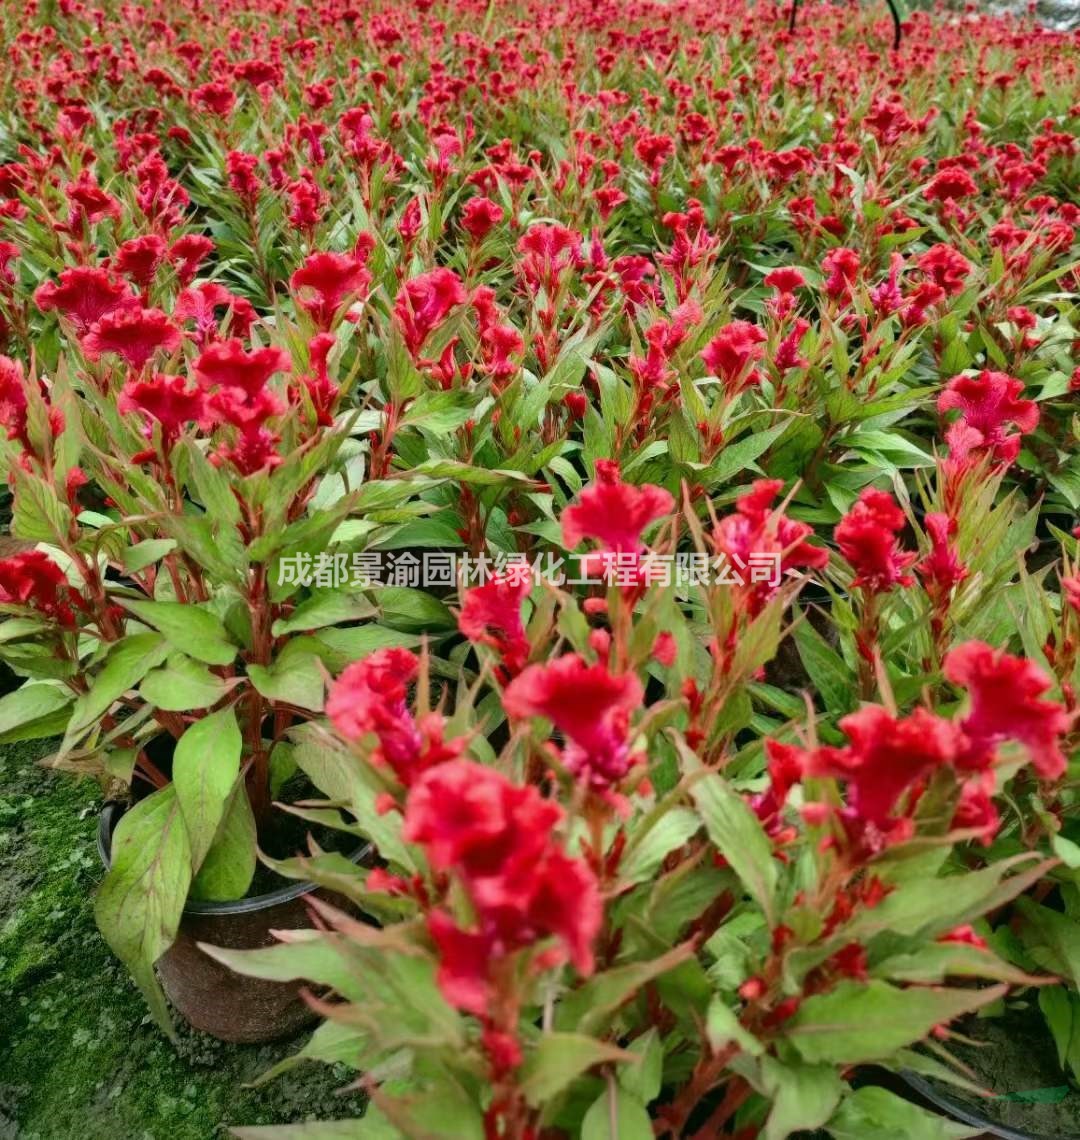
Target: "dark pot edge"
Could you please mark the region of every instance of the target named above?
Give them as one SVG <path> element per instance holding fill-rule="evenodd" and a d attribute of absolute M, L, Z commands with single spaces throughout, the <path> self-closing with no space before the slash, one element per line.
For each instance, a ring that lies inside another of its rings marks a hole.
<path fill-rule="evenodd" d="M 307 881 L 300 881 L 271 892 L 249 898 L 223 902 L 188 900 L 182 910 L 185 915 L 214 917 L 253 913 L 291 901 L 318 889 L 318 884 Z M 111 865 L 111 842 L 116 825 L 128 807 L 123 801 L 110 800 L 103 805 L 100 813 L 97 834 L 97 850 L 102 863 L 107 871 Z M 347 857 L 357 864 L 373 851 L 372 843 L 366 843 Z"/>
<path fill-rule="evenodd" d="M 1039 1133 L 1020 1131 L 976 1115 L 937 1090 L 932 1083 L 923 1077 L 908 1070 L 901 1070 L 898 1075 L 908 1086 L 942 1112 L 960 1123 L 979 1128 L 990 1135 L 1005 1140 L 1068 1140 L 1068 1138 L 1049 1136 Z"/>

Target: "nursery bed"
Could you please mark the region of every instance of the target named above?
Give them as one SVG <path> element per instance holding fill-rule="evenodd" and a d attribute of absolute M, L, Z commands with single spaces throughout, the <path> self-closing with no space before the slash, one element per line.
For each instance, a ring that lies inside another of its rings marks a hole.
<path fill-rule="evenodd" d="M 276 1062 L 295 1052 L 302 1039 L 256 1047 L 227 1045 L 182 1027 L 177 1051 L 151 1022 L 138 991 L 97 934 L 92 913 L 92 891 L 101 873 L 94 844 L 100 798 L 94 786 L 55 776 L 33 762 L 49 749 L 47 743 L 0 745 L 0 1008 L 0 1140 L 52 1140 L 77 1136 L 84 1140 L 205 1140 L 226 1134 L 228 1125 L 274 1123 L 328 1115 L 336 1109 L 355 1116 L 364 1103 L 357 1093 L 342 1099 L 335 1092 L 350 1081 L 349 1071 L 307 1064 L 257 1090 L 242 1087 Z"/>

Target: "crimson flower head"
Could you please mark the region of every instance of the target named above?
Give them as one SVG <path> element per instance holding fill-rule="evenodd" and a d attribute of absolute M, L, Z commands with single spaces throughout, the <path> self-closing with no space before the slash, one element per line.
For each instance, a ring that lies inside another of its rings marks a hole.
<path fill-rule="evenodd" d="M 972 641 L 956 646 L 944 659 L 944 674 L 949 681 L 967 689 L 970 703 L 968 712 L 960 724 L 968 743 L 958 760 L 958 767 L 974 771 L 990 768 L 996 762 L 998 746 L 1008 740 L 1018 741 L 1026 748 L 1032 765 L 1042 779 L 1056 779 L 1064 773 L 1067 761 L 1061 746 L 1061 737 L 1070 727 L 1071 718 L 1062 704 L 1040 698 L 1052 687 L 1052 680 L 1030 660 L 997 650 L 982 642 Z"/>
<path fill-rule="evenodd" d="M 422 846 L 433 869 L 456 876 L 470 901 L 474 929 L 463 930 L 445 910 L 433 910 L 427 923 L 439 958 L 438 983 L 450 1004 L 481 1017 L 489 1016 L 498 984 L 494 974 L 507 956 L 549 938 L 557 939 L 558 949 L 544 957 L 549 966 L 570 959 L 581 974 L 588 975 L 594 967 L 592 946 L 602 922 L 602 906 L 596 878 L 583 860 L 568 857 L 553 831 L 564 815 L 557 804 L 543 798 L 535 787 L 516 785 L 494 769 L 461 759 L 427 770 L 410 790 L 405 811 L 404 837 Z"/>
<path fill-rule="evenodd" d="M 456 757 L 460 750 L 460 742 L 444 743 L 442 739 L 442 718 L 435 713 L 416 721 L 408 707 L 408 687 L 419 673 L 419 659 L 404 648 L 393 647 L 380 650 L 350 665 L 331 686 L 326 705 L 326 713 L 340 734 L 347 740 L 356 741 L 373 734 L 378 743 L 372 760 L 390 767 L 403 785 L 410 786 L 423 771 Z"/>
<path fill-rule="evenodd" d="M 458 621 L 459 631 L 473 643 L 488 645 L 500 656 L 504 677 L 516 675 L 525 665 L 531 649 L 522 621 L 521 608 L 531 589 L 531 579 L 527 574 L 492 576 L 484 583 L 466 591 Z"/>
<path fill-rule="evenodd" d="M 955 762 L 960 746 L 961 734 L 952 723 L 922 708 L 903 718 L 896 718 L 880 706 L 867 705 L 838 722 L 851 743 L 845 748 L 819 748 L 809 753 L 803 775 L 842 778 L 847 785 L 849 805 L 860 818 L 881 827 L 889 820 L 901 796 L 935 769 Z"/>
<path fill-rule="evenodd" d="M 241 338 L 246 337 L 257 316 L 253 307 L 247 299 L 234 294 L 217 282 L 201 282 L 182 291 L 177 298 L 173 311 L 174 320 L 182 324 L 194 322 L 196 342 L 201 346 L 218 334 L 227 313 L 229 331 Z M 224 311 L 220 321 L 218 315 L 219 309 Z"/>
<path fill-rule="evenodd" d="M 46 282 L 35 291 L 34 298 L 39 309 L 44 312 L 55 310 L 70 320 L 79 336 L 84 335 L 96 321 L 119 307 L 136 305 L 130 286 L 104 269 L 93 267 L 81 266 L 62 270 L 58 282 Z"/>
<path fill-rule="evenodd" d="M 905 571 L 916 558 L 916 553 L 901 551 L 896 537 L 906 524 L 905 515 L 888 492 L 866 487 L 852 508 L 836 526 L 834 536 L 842 554 L 855 571 L 854 586 L 859 586 L 873 594 L 888 591 L 897 585 L 910 586 L 913 580 Z"/>
<path fill-rule="evenodd" d="M 474 241 L 479 242 L 498 225 L 502 222 L 504 215 L 503 209 L 499 204 L 484 196 L 477 196 L 469 200 L 465 205 L 462 212 L 461 227 Z"/>
<path fill-rule="evenodd" d="M 764 284 L 768 287 L 775 289 L 779 294 L 784 295 L 793 293 L 795 289 L 806 286 L 806 280 L 802 271 L 794 267 L 778 267 L 767 274 L 764 279 Z"/>
<path fill-rule="evenodd" d="M 978 188 L 969 174 L 962 169 L 951 167 L 937 173 L 924 189 L 924 197 L 929 201 L 947 202 L 972 196 L 978 193 Z"/>
<path fill-rule="evenodd" d="M 290 286 L 297 295 L 299 305 L 311 315 L 319 329 L 329 332 L 336 316 L 346 304 L 367 291 L 371 283 L 371 277 L 362 258 L 349 254 L 330 252 L 316 252 L 309 255 L 303 266 L 295 271 L 290 278 Z"/>
<path fill-rule="evenodd" d="M 938 242 L 918 258 L 916 264 L 947 296 L 954 296 L 962 292 L 973 267 L 970 261 L 948 244 Z"/>
<path fill-rule="evenodd" d="M 952 378 L 938 399 L 938 410 L 943 413 L 955 409 L 961 413 L 959 418 L 949 429 L 946 436 L 952 459 L 962 462 L 969 457 L 988 454 L 999 463 L 1010 464 L 1016 459 L 1022 442 L 1021 435 L 1033 431 L 1039 422 L 1039 410 L 1036 402 L 1020 398 L 1024 388 L 1023 381 L 1001 372 L 984 370 L 974 377 L 959 375 Z M 1014 424 L 1019 432 L 1010 434 L 1008 428 Z"/>
<path fill-rule="evenodd" d="M 827 295 L 833 298 L 846 300 L 850 297 L 860 268 L 860 260 L 858 252 L 846 247 L 839 247 L 832 250 L 823 258 L 822 267 L 827 275 L 824 285 Z"/>
<path fill-rule="evenodd" d="M 640 682 L 634 674 L 611 674 L 603 662 L 589 666 L 578 654 L 567 654 L 551 662 L 529 666 L 512 681 L 503 694 L 504 709 L 510 717 L 523 718 L 541 716 L 550 720 L 566 739 L 562 755 L 566 767 L 589 786 L 600 790 L 607 789 L 624 777 L 632 762 L 628 739 L 629 715 L 642 704 L 643 692 Z"/>
<path fill-rule="evenodd" d="M 104 354 L 118 354 L 132 369 L 141 370 L 155 353 L 162 350 L 168 353 L 174 352 L 181 344 L 181 333 L 161 309 L 125 308 L 115 309 L 101 317 L 81 339 L 81 345 L 89 358 L 96 361 Z"/>
<path fill-rule="evenodd" d="M 763 358 L 765 351 L 764 346 L 767 336 L 764 330 L 751 322 L 736 320 L 724 326 L 702 351 L 701 356 L 712 375 L 721 379 L 729 397 L 733 397 L 746 388 L 761 383 L 761 374 L 752 366 Z"/>
<path fill-rule="evenodd" d="M 163 238 L 156 234 L 147 234 L 123 242 L 118 248 L 113 263 L 116 269 L 131 280 L 136 286 L 142 289 L 148 288 L 167 253 L 167 247 Z"/>
<path fill-rule="evenodd" d="M 727 557 L 744 578 L 748 591 L 748 606 L 751 617 L 758 613 L 779 588 L 781 576 L 800 568 L 821 568 L 828 564 L 828 551 L 805 541 L 813 533 L 812 526 L 788 518 L 772 504 L 784 485 L 781 480 L 758 480 L 736 503 L 736 512 L 720 521 L 714 535 L 714 543 Z M 744 568 L 765 564 L 769 561 L 774 572 L 770 580 L 754 581 L 753 571 Z"/>
<path fill-rule="evenodd" d="M 4 355 L 0 355 L 0 425 L 7 430 L 7 439 L 20 442 L 26 451 L 32 451 L 27 432 L 27 401 L 25 389 L 26 380 L 21 363 Z"/>
<path fill-rule="evenodd" d="M 169 248 L 168 256 L 175 266 L 179 283 L 186 288 L 194 278 L 202 262 L 215 248 L 212 240 L 204 235 L 192 233 L 181 236 Z"/>
<path fill-rule="evenodd" d="M 414 357 L 418 355 L 428 337 L 445 321 L 455 307 L 466 302 L 468 295 L 463 282 L 452 270 L 440 267 L 408 280 L 399 292 L 394 305 L 394 315 L 409 351 Z"/>
<path fill-rule="evenodd" d="M 121 412 L 139 412 L 161 424 L 163 444 L 166 452 L 179 437 L 187 424 L 206 421 L 208 414 L 205 394 L 197 387 L 189 390 L 182 376 L 158 374 L 151 379 L 129 380 L 122 390 L 117 405 Z M 145 433 L 150 436 L 152 429 L 148 422 Z"/>
<path fill-rule="evenodd" d="M 654 485 L 635 486 L 621 482 L 618 463 L 610 460 L 598 460 L 596 464 L 596 481 L 581 492 L 578 502 L 566 508 L 561 515 L 563 542 L 567 549 L 572 549 L 586 538 L 596 539 L 604 551 L 612 553 L 640 552 L 644 549 L 640 535 L 650 523 L 669 514 L 675 504 L 672 496 L 665 489 Z"/>
<path fill-rule="evenodd" d="M 30 550 L 0 560 L 0 603 L 27 607 L 65 627 L 75 626 L 75 618 L 71 603 L 77 596 L 71 593 L 62 569 L 42 551 Z"/>
<path fill-rule="evenodd" d="M 206 391 L 215 388 L 236 389 L 252 400 L 264 391 L 269 380 L 275 373 L 287 371 L 290 365 L 289 356 L 283 349 L 268 346 L 247 352 L 237 338 L 211 344 L 194 362 L 194 376 Z"/>
<path fill-rule="evenodd" d="M 968 569 L 960 560 L 950 541 L 957 531 L 957 521 L 945 513 L 933 512 L 927 514 L 924 521 L 925 529 L 931 540 L 931 550 L 915 568 L 931 594 L 943 596 L 968 576 Z"/>

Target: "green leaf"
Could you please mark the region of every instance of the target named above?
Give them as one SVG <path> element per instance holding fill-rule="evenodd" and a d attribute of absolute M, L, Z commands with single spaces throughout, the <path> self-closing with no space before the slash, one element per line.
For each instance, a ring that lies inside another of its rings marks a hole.
<path fill-rule="evenodd" d="M 1040 980 L 1004 961 L 988 950 L 967 944 L 951 942 L 932 942 L 907 953 L 894 955 L 876 964 L 872 970 L 874 976 L 903 982 L 940 983 L 951 977 L 971 977 L 1005 981 L 1019 986 L 1037 984 Z"/>
<path fill-rule="evenodd" d="M 200 719 L 188 727 L 177 743 L 174 754 L 172 777 L 189 837 L 192 867 L 197 871 L 214 841 L 215 835 L 224 816 L 227 801 L 239 776 L 242 741 L 234 709 L 230 707 Z"/>
<path fill-rule="evenodd" d="M 826 1128 L 834 1140 L 956 1140 L 981 1135 L 982 1130 L 957 1124 L 902 1098 L 883 1088 L 866 1086 L 857 1090 L 844 1100 Z"/>
<path fill-rule="evenodd" d="M 141 601 L 122 599 L 123 604 L 142 621 L 160 631 L 173 647 L 206 664 L 222 666 L 231 664 L 236 659 L 237 649 L 232 643 L 225 627 L 217 616 L 197 605 L 175 602 Z"/>
<path fill-rule="evenodd" d="M 165 999 L 153 971 L 154 962 L 173 944 L 190 885 L 192 872 L 190 847 L 175 787 L 169 784 L 135 805 L 122 817 L 113 835 L 111 865 L 96 895 L 94 910 L 96 921 L 109 946 L 131 971 L 159 1025 L 172 1037 L 172 1028 Z"/>
<path fill-rule="evenodd" d="M 1022 943 L 1034 962 L 1042 967 L 1066 978 L 1074 988 L 1080 987 L 1080 923 L 1062 913 L 1040 905 L 1025 897 L 1016 900 L 1016 906 L 1022 918 L 1018 933 Z"/>
<path fill-rule="evenodd" d="M 807 618 L 795 625 L 793 636 L 801 662 L 825 704 L 827 710 L 835 714 L 845 713 L 851 710 L 855 702 L 854 689 L 854 676 L 841 657 L 824 639 Z"/>
<path fill-rule="evenodd" d="M 654 877 L 668 854 L 685 844 L 701 827 L 700 819 L 693 811 L 683 808 L 675 808 L 665 813 L 645 834 L 641 841 L 633 845 L 624 856 L 619 867 L 619 880 L 625 884 L 634 884 L 650 880 Z"/>
<path fill-rule="evenodd" d="M 693 957 L 693 947 L 689 942 L 674 948 L 657 959 L 614 967 L 593 976 L 578 988 L 570 992 L 559 1004 L 556 1014 L 555 1024 L 558 1029 L 575 1030 L 584 1034 L 598 1033 L 605 1029 L 610 1015 L 648 983 Z"/>
<path fill-rule="evenodd" d="M 255 819 L 247 793 L 245 781 L 239 778 L 228 799 L 222 820 L 191 887 L 192 898 L 214 901 L 228 901 L 243 898 L 251 884 L 257 864 L 257 840 Z"/>
<path fill-rule="evenodd" d="M 52 684 L 31 682 L 0 698 L 0 743 L 43 738 L 61 732 L 68 719 L 73 697 L 70 691 Z"/>
<path fill-rule="evenodd" d="M 791 420 L 786 419 L 760 432 L 752 432 L 733 443 L 725 446 L 707 470 L 708 479 L 710 486 L 717 486 L 746 471 L 790 426 Z"/>
<path fill-rule="evenodd" d="M 364 596 L 341 592 L 326 592 L 317 594 L 305 600 L 286 618 L 279 619 L 273 623 L 272 630 L 274 637 L 281 637 L 291 632 L 315 630 L 342 622 L 359 620 L 371 617 L 375 612 L 375 608 Z"/>
<path fill-rule="evenodd" d="M 733 869 L 748 892 L 763 910 L 771 922 L 778 879 L 778 869 L 773 857 L 772 845 L 756 816 L 742 797 L 721 777 L 714 773 L 705 774 L 700 761 L 678 733 L 672 736 L 681 758 L 684 771 L 695 777 L 690 786 L 690 793 L 705 825 L 710 838 Z"/>
<path fill-rule="evenodd" d="M 1080 1076 L 1080 995 L 1061 985 L 1042 988 L 1039 993 L 1039 1006 L 1054 1040 L 1061 1069 Z"/>
<path fill-rule="evenodd" d="M 886 931 L 906 936 L 933 937 L 972 920 L 1010 901 L 1044 876 L 1055 864 L 1055 860 L 1037 860 L 1035 853 L 1026 853 L 973 872 L 956 875 L 942 875 L 930 878 L 915 878 L 901 882 L 878 906 L 861 912 L 837 934 L 837 940 L 864 940 Z M 1028 869 L 1006 878 L 1007 872 L 1022 862 L 1030 863 Z"/>
<path fill-rule="evenodd" d="M 76 700 L 67 729 L 65 745 L 78 734 L 93 724 L 108 711 L 116 700 L 139 683 L 149 670 L 161 664 L 170 653 L 170 645 L 158 632 L 147 632 L 130 635 L 117 643 L 110 649 L 103 668 L 94 679 L 89 690 Z"/>
<path fill-rule="evenodd" d="M 628 1091 L 643 1104 L 647 1105 L 659 1095 L 662 1085 L 664 1054 L 663 1044 L 658 1030 L 654 1027 L 636 1039 L 628 1046 L 628 1050 L 641 1058 L 639 1064 L 630 1064 L 620 1067 L 617 1076 L 620 1086 Z"/>
<path fill-rule="evenodd" d="M 330 987 L 351 1000 L 361 1001 L 365 994 L 361 979 L 355 978 L 352 962 L 342 950 L 339 936 L 312 930 L 289 931 L 289 940 L 253 950 L 232 949 L 199 943 L 200 948 L 211 957 L 243 975 L 278 982 L 308 981 L 317 985 Z"/>
<path fill-rule="evenodd" d="M 762 1076 L 764 1093 L 772 1099 L 772 1105 L 761 1140 L 784 1140 L 795 1132 L 812 1131 L 825 1124 L 832 1116 L 846 1087 L 837 1070 L 831 1066 L 787 1065 L 766 1056 L 762 1061 Z"/>
<path fill-rule="evenodd" d="M 319 655 L 320 643 L 314 639 L 301 637 L 289 641 L 269 666 L 248 665 L 248 675 L 256 690 L 268 700 L 277 701 L 320 712 L 324 701 L 324 674 Z"/>
<path fill-rule="evenodd" d="M 735 1044 L 744 1052 L 754 1056 L 760 1056 L 764 1051 L 764 1045 L 739 1023 L 737 1015 L 720 997 L 716 996 L 710 1002 L 706 1016 L 706 1034 L 713 1052 L 718 1053 L 730 1044 Z"/>
<path fill-rule="evenodd" d="M 644 1105 L 625 1089 L 614 1085 L 609 1085 L 595 1102 L 588 1109 L 581 1123 L 580 1140 L 652 1140 L 654 1135 L 652 1123 Z"/>
<path fill-rule="evenodd" d="M 207 708 L 215 704 L 227 694 L 230 688 L 230 683 L 215 675 L 204 665 L 183 654 L 173 653 L 163 665 L 149 672 L 139 687 L 140 694 L 149 703 L 160 709 L 167 711 L 187 712 Z"/>
<path fill-rule="evenodd" d="M 883 981 L 874 980 L 864 984 L 852 981 L 841 982 L 831 992 L 807 998 L 787 1025 L 786 1037 L 804 1060 L 812 1064 L 854 1064 L 884 1060 L 898 1049 L 924 1038 L 933 1028 L 997 1000 L 1007 992 L 1006 984 L 975 990 L 912 987 L 903 990 Z"/>
<path fill-rule="evenodd" d="M 135 544 L 124 549 L 121 554 L 121 562 L 126 572 L 132 574 L 137 572 L 155 563 L 176 548 L 177 544 L 175 539 L 150 539 Z"/>
<path fill-rule="evenodd" d="M 324 1021 L 317 1028 L 302 1049 L 279 1062 L 263 1073 L 252 1083 L 254 1087 L 263 1085 L 308 1060 L 331 1064 L 343 1064 L 357 1071 L 361 1068 L 361 1060 L 370 1042 L 370 1036 L 366 1030 L 332 1021 Z"/>
<path fill-rule="evenodd" d="M 401 421 L 401 426 L 418 427 L 434 435 L 447 437 L 469 420 L 476 418 L 476 408 L 479 401 L 477 394 L 461 389 L 445 391 L 425 391 L 409 407 Z"/>
<path fill-rule="evenodd" d="M 401 817 L 395 813 L 381 814 L 375 807 L 378 796 L 385 788 L 377 783 L 373 774 L 358 763 L 352 752 L 313 724 L 295 728 L 290 734 L 294 742 L 294 759 L 319 790 L 330 799 L 347 807 L 357 819 L 359 828 L 376 846 L 383 858 L 411 872 L 416 870 L 413 860 L 401 836 Z"/>
<path fill-rule="evenodd" d="M 580 1034 L 552 1032 L 543 1034 L 536 1047 L 527 1058 L 520 1073 L 520 1087 L 528 1102 L 535 1107 L 539 1107 L 559 1094 L 578 1077 L 597 1064 L 634 1060 L 633 1055 L 608 1043 Z"/>

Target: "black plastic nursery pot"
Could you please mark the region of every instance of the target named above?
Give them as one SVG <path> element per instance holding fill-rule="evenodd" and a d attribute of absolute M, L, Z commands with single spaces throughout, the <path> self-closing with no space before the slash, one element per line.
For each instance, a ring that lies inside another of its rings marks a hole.
<path fill-rule="evenodd" d="M 913 1098 L 958 1122 L 1004 1140 L 1080 1140 L 1080 1093 L 1061 1070 L 1053 1040 L 1037 1008 L 1009 1009 L 1002 1017 L 969 1019 L 958 1028 L 963 1037 L 948 1042 L 948 1050 L 973 1072 L 975 1082 L 992 1094 L 985 1096 L 907 1071 L 902 1076 Z"/>
<path fill-rule="evenodd" d="M 261 1043 L 294 1035 L 317 1018 L 299 994 L 300 984 L 275 982 L 239 975 L 200 951 L 199 942 L 232 949 L 255 949 L 275 943 L 271 931 L 303 928 L 311 924 L 306 898 L 314 893 L 339 906 L 348 906 L 343 900 L 309 882 L 297 882 L 261 895 L 228 902 L 189 901 L 185 906 L 175 942 L 155 964 L 163 989 L 175 1009 L 194 1028 L 223 1041 L 235 1043 Z M 98 851 L 107 870 L 110 865 L 113 832 L 128 805 L 111 801 L 104 806 L 99 820 Z M 371 852 L 370 845 L 352 854 L 353 861 L 360 862 Z"/>

